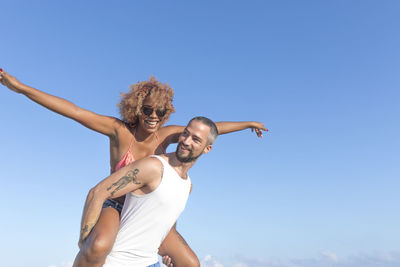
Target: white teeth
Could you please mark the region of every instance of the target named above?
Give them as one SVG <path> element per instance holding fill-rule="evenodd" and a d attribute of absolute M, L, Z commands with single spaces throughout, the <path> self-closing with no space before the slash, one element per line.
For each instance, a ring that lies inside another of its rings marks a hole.
<path fill-rule="evenodd" d="M 151 126 L 156 126 L 157 125 L 157 121 L 146 121 L 147 124 Z"/>

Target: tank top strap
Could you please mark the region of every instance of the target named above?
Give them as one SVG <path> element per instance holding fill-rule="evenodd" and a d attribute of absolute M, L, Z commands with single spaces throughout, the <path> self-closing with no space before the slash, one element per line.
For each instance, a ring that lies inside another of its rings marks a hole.
<path fill-rule="evenodd" d="M 163 172 L 162 176 L 164 176 L 166 172 L 169 173 L 170 173 L 172 168 L 169 164 L 164 158 L 159 155 L 150 155 L 149 157 L 153 158 L 157 158 L 161 163 L 163 166 Z"/>
<path fill-rule="evenodd" d="M 166 159 L 159 155 L 150 155 L 150 157 L 159 159 L 161 162 L 164 168 L 164 171 L 163 176 L 166 174 L 170 176 L 174 176 L 174 177 L 178 178 L 178 180 L 189 185 L 189 190 L 191 185 L 191 180 L 188 174 L 187 179 L 182 179 L 174 168 L 168 163 Z"/>
<path fill-rule="evenodd" d="M 151 155 L 148 157 L 152 158 L 156 158 L 159 159 L 159 160 L 162 164 L 164 167 L 167 163 L 161 156 L 157 155 Z"/>

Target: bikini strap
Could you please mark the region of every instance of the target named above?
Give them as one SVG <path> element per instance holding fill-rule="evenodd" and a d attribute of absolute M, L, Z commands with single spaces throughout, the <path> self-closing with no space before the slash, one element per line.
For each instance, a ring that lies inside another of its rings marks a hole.
<path fill-rule="evenodd" d="M 131 148 L 131 147 L 133 143 L 136 138 L 135 139 L 136 128 L 136 126 L 133 130 L 131 141 L 129 145 L 127 153 L 128 152 L 130 152 Z"/>
<path fill-rule="evenodd" d="M 162 148 L 162 152 L 165 153 L 166 153 L 164 146 L 163 147 L 162 143 L 160 143 L 160 147 Z M 157 141 L 158 142 L 159 142 L 159 138 L 157 133 L 155 133 L 155 134 Z"/>

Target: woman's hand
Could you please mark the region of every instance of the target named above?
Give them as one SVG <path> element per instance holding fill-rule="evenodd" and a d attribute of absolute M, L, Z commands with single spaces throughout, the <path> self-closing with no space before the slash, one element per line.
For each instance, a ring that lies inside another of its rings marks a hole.
<path fill-rule="evenodd" d="M 257 137 L 262 138 L 263 136 L 263 132 L 261 131 L 268 131 L 268 129 L 266 129 L 263 123 L 259 122 L 255 122 L 257 121 L 250 123 L 252 124 L 251 127 L 250 126 L 252 132 L 254 131 L 257 135 Z"/>
<path fill-rule="evenodd" d="M 0 80 L 1 84 L 2 84 L 11 90 L 17 93 L 21 93 L 22 92 L 20 88 L 22 88 L 24 85 L 17 79 L 11 75 L 0 69 Z"/>
<path fill-rule="evenodd" d="M 172 267 L 174 266 L 172 262 L 172 259 L 167 255 L 166 255 L 162 257 L 162 260 L 163 264 L 164 264 L 168 267 Z"/>

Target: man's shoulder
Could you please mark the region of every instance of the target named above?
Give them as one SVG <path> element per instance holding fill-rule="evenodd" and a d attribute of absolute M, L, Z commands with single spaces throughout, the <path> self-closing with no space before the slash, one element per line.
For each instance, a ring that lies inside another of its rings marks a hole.
<path fill-rule="evenodd" d="M 151 182 L 155 179 L 161 177 L 161 175 L 163 171 L 163 166 L 162 162 L 158 159 L 154 157 L 147 157 L 142 159 L 141 159 L 134 162 L 132 166 L 135 170 L 135 171 L 142 180 L 146 183 Z"/>
<path fill-rule="evenodd" d="M 137 165 L 143 168 L 143 167 L 149 170 L 156 170 L 162 168 L 163 164 L 162 165 L 161 159 L 158 158 L 161 156 L 152 156 L 154 155 L 141 159 L 137 161 Z"/>

